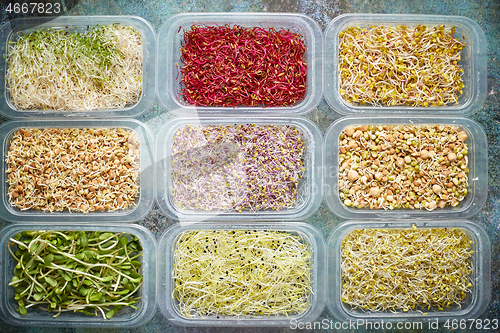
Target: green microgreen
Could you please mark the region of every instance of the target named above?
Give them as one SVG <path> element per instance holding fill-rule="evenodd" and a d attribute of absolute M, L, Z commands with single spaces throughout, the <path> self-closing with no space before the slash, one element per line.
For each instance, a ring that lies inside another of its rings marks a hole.
<path fill-rule="evenodd" d="M 115 232 L 71 231 L 24 231 L 11 238 L 7 248 L 17 263 L 10 284 L 15 290 L 15 299 L 19 305 L 17 312 L 26 316 L 28 308 L 36 306 L 50 312 L 56 311 L 55 318 L 63 312 L 79 312 L 93 316 L 102 315 L 104 320 L 112 318 L 119 309 L 127 306 L 137 309 L 135 305 L 141 298 L 136 295 L 143 283 L 140 270 L 142 253 L 139 239 L 134 236 Z M 106 248 L 101 247 L 104 241 Z"/>

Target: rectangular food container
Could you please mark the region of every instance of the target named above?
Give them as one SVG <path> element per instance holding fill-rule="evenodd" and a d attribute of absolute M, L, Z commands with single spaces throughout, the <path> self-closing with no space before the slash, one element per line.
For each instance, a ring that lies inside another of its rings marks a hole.
<path fill-rule="evenodd" d="M 487 143 L 486 136 L 481 126 L 472 120 L 463 118 L 443 117 L 422 117 L 408 116 L 403 119 L 395 116 L 365 117 L 343 117 L 332 124 L 326 132 L 324 144 L 325 186 L 325 201 L 334 213 L 346 219 L 410 219 L 433 219 L 468 218 L 478 213 L 486 201 L 488 186 L 488 172 Z M 469 167 L 467 193 L 464 199 L 455 207 L 448 206 L 443 209 L 438 208 L 431 211 L 424 209 L 397 209 L 391 210 L 347 207 L 341 200 L 339 193 L 339 145 L 340 135 L 345 128 L 351 125 L 402 125 L 434 125 L 438 124 L 449 125 L 455 125 L 467 133 L 468 137 L 466 141 L 468 145 L 468 169 Z"/>
<path fill-rule="evenodd" d="M 156 155 L 157 188 L 156 195 L 156 200 L 162 211 L 171 217 L 179 219 L 181 222 L 212 220 L 237 221 L 295 220 L 305 219 L 316 211 L 321 203 L 322 189 L 322 180 L 321 167 L 322 163 L 321 150 L 321 135 L 318 128 L 311 121 L 301 118 L 291 118 L 287 119 L 279 118 L 177 118 L 164 125 L 157 136 Z M 305 142 L 305 148 L 302 156 L 305 170 L 304 178 L 299 182 L 296 207 L 290 208 L 285 208 L 281 210 L 259 210 L 255 211 L 243 210 L 240 214 L 236 211 L 226 211 L 216 210 L 208 211 L 180 208 L 174 201 L 172 190 L 172 150 L 173 140 L 177 130 L 187 125 L 203 126 L 214 125 L 239 125 L 247 124 L 283 126 L 293 126 L 300 131 Z"/>
<path fill-rule="evenodd" d="M 158 290 L 159 308 L 164 316 L 176 325 L 187 326 L 215 326 L 230 327 L 257 326 L 282 327 L 289 326 L 291 322 L 309 322 L 315 320 L 323 311 L 325 305 L 326 275 L 326 261 L 324 240 L 317 230 L 310 225 L 298 222 L 250 224 L 232 223 L 214 223 L 192 224 L 184 226 L 177 224 L 171 227 L 161 236 L 158 249 L 159 258 L 158 275 Z M 202 317 L 185 318 L 179 313 L 179 303 L 172 293 L 174 284 L 173 271 L 174 250 L 176 241 L 181 233 L 191 230 L 256 230 L 283 231 L 298 235 L 309 245 L 312 251 L 312 256 L 311 260 L 312 268 L 311 282 L 312 292 L 310 303 L 310 308 L 301 314 L 288 316 L 273 316 L 251 317 L 240 316 Z"/>
<path fill-rule="evenodd" d="M 173 16 L 166 21 L 159 30 L 157 41 L 158 45 L 157 68 L 156 80 L 159 100 L 168 109 L 183 115 L 196 113 L 206 115 L 247 115 L 251 114 L 282 115 L 292 115 L 305 114 L 314 108 L 322 98 L 322 33 L 318 24 L 312 19 L 306 15 L 293 13 L 184 13 Z M 193 25 L 202 26 L 222 26 L 227 25 L 231 26 L 238 25 L 247 28 L 254 27 L 284 29 L 299 33 L 303 36 L 306 49 L 305 59 L 307 63 L 307 85 L 304 99 L 296 105 L 285 107 L 266 107 L 258 106 L 222 107 L 200 106 L 191 105 L 180 99 L 179 95 L 181 78 L 179 72 L 183 64 L 180 51 L 184 33 Z"/>
<path fill-rule="evenodd" d="M 16 121 L 7 122 L 0 127 L 1 149 L 0 175 L 2 183 L 1 187 L 2 195 L 0 202 L 0 217 L 11 222 L 47 222 L 45 223 L 68 221 L 93 223 L 98 219 L 101 223 L 118 222 L 131 222 L 141 219 L 151 208 L 154 200 L 153 149 L 153 137 L 149 128 L 141 122 L 133 119 L 117 120 L 96 120 L 86 120 Z M 9 167 L 6 160 L 12 138 L 15 132 L 25 128 L 35 129 L 58 128 L 62 129 L 69 128 L 119 128 L 128 129 L 136 133 L 140 141 L 140 164 L 139 187 L 139 196 L 136 200 L 135 206 L 126 209 L 113 211 L 96 211 L 88 213 L 63 211 L 51 213 L 33 209 L 21 210 L 12 206 L 9 201 L 8 195 L 7 171 Z"/>
<path fill-rule="evenodd" d="M 447 220 L 435 222 L 395 221 L 379 222 L 358 220 L 356 221 L 348 221 L 338 226 L 328 239 L 328 263 L 329 287 L 327 304 L 331 314 L 341 321 L 353 320 L 414 321 L 426 321 L 435 320 L 444 321 L 448 319 L 459 319 L 478 318 L 487 307 L 490 299 L 491 277 L 491 256 L 490 241 L 486 232 L 479 226 L 469 220 Z M 465 231 L 468 237 L 472 242 L 471 246 L 472 254 L 470 259 L 472 268 L 471 279 L 473 284 L 471 293 L 467 294 L 462 307 L 452 306 L 441 311 L 432 309 L 427 312 L 413 311 L 395 313 L 389 312 L 371 312 L 352 309 L 341 301 L 341 248 L 343 239 L 352 231 L 362 229 L 410 229 L 414 227 L 418 229 L 443 228 L 457 228 Z"/>
<path fill-rule="evenodd" d="M 485 100 L 487 92 L 487 56 L 486 39 L 484 33 L 479 25 L 471 19 L 459 16 L 400 14 L 345 14 L 337 17 L 330 22 L 325 31 L 325 56 L 324 63 L 325 73 L 324 84 L 325 98 L 332 108 L 344 115 L 371 113 L 383 113 L 414 114 L 425 115 L 430 113 L 441 116 L 450 115 L 462 116 L 471 114 L 479 110 Z M 456 27 L 455 37 L 466 44 L 461 53 L 460 65 L 464 72 L 462 77 L 464 85 L 463 92 L 458 99 L 458 105 L 427 107 L 420 106 L 416 107 L 402 105 L 390 107 L 386 106 L 356 105 L 347 102 L 340 96 L 339 65 L 339 33 L 349 27 L 355 27 L 368 28 L 372 26 L 396 27 L 403 25 L 414 28 L 418 25 L 424 25 L 428 27 L 443 25 L 447 28 Z"/>
<path fill-rule="evenodd" d="M 51 224 L 17 224 L 6 227 L 0 231 L 0 259 L 1 263 L 0 286 L 0 313 L 3 319 L 12 325 L 21 326 L 40 326 L 110 328 L 127 328 L 140 326 L 148 322 L 155 313 L 156 305 L 156 243 L 154 235 L 144 227 L 137 225 L 124 225 L 110 224 L 102 227 L 99 223 L 85 224 L 63 222 L 57 225 Z M 142 256 L 137 259 L 141 264 L 143 279 L 143 284 L 139 291 L 140 301 L 136 304 L 138 310 L 127 307 L 120 310 L 110 319 L 104 320 L 102 316 L 90 316 L 77 312 L 65 312 L 54 318 L 55 311 L 50 313 L 44 310 L 33 307 L 29 308 L 27 315 L 21 315 L 17 312 L 18 302 L 14 299 L 15 289 L 8 285 L 14 274 L 14 268 L 17 262 L 12 256 L 8 249 L 9 239 L 19 233 L 26 230 L 84 231 L 119 232 L 137 236 L 143 249 Z"/>
<path fill-rule="evenodd" d="M 141 17 L 133 16 L 62 16 L 58 17 L 30 17 L 13 19 L 0 27 L 0 53 L 6 56 L 0 58 L 0 92 L 2 96 L 0 103 L 0 112 L 10 118 L 56 118 L 77 117 L 81 118 L 134 117 L 138 116 L 148 109 L 153 103 L 155 99 L 155 86 L 154 77 L 156 52 L 155 47 L 155 32 L 150 23 Z M 12 104 L 6 81 L 8 62 L 9 43 L 16 41 L 24 34 L 43 29 L 65 30 L 70 33 L 77 32 L 81 33 L 90 28 L 100 25 L 109 25 L 116 23 L 134 28 L 141 34 L 143 51 L 142 58 L 142 93 L 138 102 L 119 109 L 105 109 L 85 111 L 61 111 L 37 109 L 29 110 L 22 110 L 17 108 Z"/>

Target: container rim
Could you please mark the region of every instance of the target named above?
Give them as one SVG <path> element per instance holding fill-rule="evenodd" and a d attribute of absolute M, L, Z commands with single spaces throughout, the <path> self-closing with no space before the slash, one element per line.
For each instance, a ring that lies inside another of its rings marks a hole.
<path fill-rule="evenodd" d="M 172 218 L 180 220 L 180 224 L 210 220 L 231 221 L 265 221 L 302 220 L 312 215 L 320 207 L 323 189 L 322 174 L 322 138 L 318 127 L 311 121 L 305 118 L 297 117 L 284 118 L 276 117 L 255 118 L 247 117 L 185 117 L 183 118 L 175 118 L 166 123 L 159 131 L 156 140 L 156 173 L 157 177 L 155 198 L 160 210 Z M 309 141 L 303 157 L 310 165 L 305 174 L 307 180 L 304 184 L 306 195 L 305 201 L 296 208 L 290 210 L 284 209 L 280 211 L 259 211 L 255 212 L 245 211 L 241 213 L 233 211 L 225 212 L 221 211 L 213 212 L 186 210 L 181 210 L 172 202 L 169 179 L 170 175 L 166 174 L 170 168 L 170 148 L 168 144 L 172 139 L 177 129 L 188 124 L 202 125 L 221 124 L 243 124 L 241 123 L 257 124 L 292 125 L 297 126 L 305 138 Z"/>
<path fill-rule="evenodd" d="M 323 238 L 317 229 L 311 225 L 299 222 L 266 223 L 262 224 L 233 222 L 226 223 L 208 222 L 188 225 L 175 224 L 168 228 L 159 238 L 158 249 L 159 256 L 158 261 L 158 289 L 159 309 L 164 316 L 175 325 L 191 327 L 195 326 L 228 327 L 243 327 L 247 326 L 260 327 L 264 326 L 275 327 L 285 327 L 290 325 L 292 320 L 303 321 L 314 321 L 322 312 L 326 303 L 326 293 L 321 292 L 327 288 L 326 277 L 326 248 Z M 292 318 L 281 317 L 274 319 L 269 319 L 268 317 L 239 319 L 230 317 L 217 319 L 210 318 L 188 319 L 179 315 L 172 305 L 171 282 L 171 274 L 173 247 L 173 241 L 185 230 L 211 230 L 274 230 L 295 232 L 306 238 L 315 252 L 312 263 L 313 277 L 313 298 L 309 310 Z"/>
<path fill-rule="evenodd" d="M 337 16 L 325 28 L 324 36 L 325 40 L 324 57 L 324 96 L 328 104 L 336 111 L 343 115 L 378 113 L 386 114 L 425 115 L 434 112 L 440 115 L 449 115 L 468 116 L 478 111 L 485 102 L 487 95 L 487 43 L 485 35 L 478 23 L 468 17 L 448 15 L 406 14 L 391 14 L 350 13 Z M 338 60 L 338 34 L 341 28 L 351 21 L 362 21 L 384 23 L 390 20 L 400 23 L 416 24 L 429 22 L 429 24 L 446 24 L 461 27 L 469 32 L 472 44 L 470 51 L 471 58 L 468 62 L 470 66 L 470 95 L 466 101 L 456 106 L 424 107 L 399 106 L 389 107 L 383 106 L 355 105 L 347 103 L 339 95 L 336 76 L 338 72 L 337 68 Z"/>
<path fill-rule="evenodd" d="M 0 126 L 0 135 L 3 139 L 0 145 L 2 160 L 0 164 L 0 176 L 2 180 L 2 197 L 0 201 L 0 217 L 10 222 L 16 223 L 29 222 L 36 224 L 43 223 L 58 223 L 70 220 L 81 223 L 94 223 L 97 217 L 101 223 L 110 223 L 115 222 L 130 223 L 142 218 L 148 213 L 154 202 L 155 185 L 154 178 L 154 142 L 152 133 L 148 126 L 138 120 L 132 119 L 84 119 L 26 120 L 9 121 Z M 7 150 L 9 135 L 19 128 L 129 128 L 139 136 L 140 142 L 140 163 L 139 196 L 134 207 L 125 211 L 107 212 L 93 212 L 85 214 L 79 212 L 73 213 L 66 211 L 53 213 L 28 211 L 24 212 L 15 210 L 8 201 L 6 176 L 7 164 L 4 159 Z"/>
<path fill-rule="evenodd" d="M 403 221 L 389 220 L 382 222 L 359 220 L 349 220 L 337 226 L 328 238 L 327 243 L 328 251 L 328 274 L 334 282 L 329 284 L 327 305 L 331 314 L 340 320 L 346 320 L 371 319 L 375 320 L 382 319 L 388 321 L 429 321 L 434 320 L 445 321 L 451 318 L 465 319 L 479 317 L 487 307 L 491 296 L 491 246 L 488 234 L 482 227 L 468 220 L 459 219 L 455 220 L 443 220 L 436 222 L 407 220 Z M 473 282 L 475 287 L 472 295 L 473 299 L 473 305 L 464 310 L 453 312 L 434 312 L 426 314 L 415 311 L 414 313 L 403 312 L 395 314 L 385 312 L 363 313 L 355 314 L 347 310 L 340 300 L 341 280 L 334 277 L 340 276 L 340 255 L 341 242 L 350 231 L 361 229 L 405 229 L 412 228 L 413 225 L 418 229 L 443 228 L 456 228 L 465 230 L 474 242 L 473 251 Z"/>
<path fill-rule="evenodd" d="M 141 33 L 143 50 L 142 80 L 143 84 L 140 98 L 135 104 L 119 109 L 101 109 L 86 111 L 65 111 L 43 110 L 19 110 L 12 105 L 7 97 L 6 81 L 0 85 L 0 113 L 9 118 L 15 119 L 36 118 L 57 119 L 80 118 L 117 118 L 136 117 L 142 115 L 155 101 L 155 84 L 154 75 L 156 59 L 156 44 L 155 31 L 152 25 L 142 17 L 130 15 L 102 15 L 80 16 L 63 16 L 53 17 L 25 17 L 12 19 L 0 26 L 0 53 L 8 54 L 8 41 L 11 34 L 15 31 L 21 29 L 28 29 L 39 26 L 46 27 L 81 27 L 119 23 L 128 25 L 133 27 Z M 7 68 L 7 59 L 0 57 L 0 79 L 4 82 Z"/>
<path fill-rule="evenodd" d="M 156 243 L 155 236 L 145 227 L 135 224 L 116 224 L 100 225 L 96 223 L 90 224 L 86 224 L 70 222 L 65 222 L 58 225 L 50 224 L 32 224 L 25 223 L 11 224 L 0 230 L 0 261 L 5 263 L 9 260 L 13 260 L 10 254 L 6 249 L 6 245 L 9 238 L 16 233 L 26 230 L 38 230 L 42 229 L 53 230 L 91 230 L 123 232 L 137 236 L 140 240 L 143 250 L 142 260 L 143 268 L 142 274 L 144 283 L 142 287 L 143 299 L 146 299 L 145 303 L 133 317 L 128 320 L 112 320 L 116 318 L 106 320 L 92 321 L 93 317 L 89 317 L 83 314 L 79 320 L 62 320 L 64 314 L 54 319 L 50 316 L 44 319 L 35 319 L 29 318 L 30 313 L 26 316 L 14 316 L 6 304 L 7 300 L 8 281 L 10 276 L 12 276 L 12 272 L 7 272 L 7 264 L 2 265 L 2 274 L 0 274 L 0 315 L 9 323 L 13 325 L 20 326 L 66 327 L 71 324 L 74 327 L 113 328 L 133 328 L 143 325 L 149 321 L 155 313 L 157 300 L 156 292 L 157 260 Z"/>
<path fill-rule="evenodd" d="M 185 115 L 215 116 L 219 115 L 226 116 L 235 116 L 244 115 L 248 116 L 261 115 L 265 116 L 288 115 L 302 115 L 311 111 L 321 101 L 323 89 L 323 41 L 322 30 L 317 22 L 307 15 L 299 13 L 237 12 L 211 12 L 209 13 L 181 13 L 169 17 L 158 30 L 157 41 L 157 57 L 156 86 L 158 99 L 162 105 L 176 114 Z M 305 36 L 303 37 L 310 39 L 311 45 L 305 46 L 311 49 L 306 51 L 306 56 L 311 57 L 308 61 L 308 87 L 311 91 L 306 93 L 304 100 L 294 106 L 282 107 L 265 107 L 259 106 L 249 107 L 245 106 L 229 107 L 196 106 L 181 103 L 175 95 L 172 87 L 178 85 L 177 80 L 172 73 L 178 73 L 174 66 L 180 63 L 180 59 L 176 55 L 177 50 L 170 48 L 164 49 L 162 40 L 173 41 L 180 25 L 187 21 L 213 20 L 209 23 L 218 23 L 222 20 L 234 24 L 259 24 L 259 21 L 272 19 L 283 22 L 292 22 L 303 27 Z"/>
<path fill-rule="evenodd" d="M 387 114 L 383 115 L 371 115 L 365 116 L 358 115 L 342 117 L 331 124 L 325 133 L 323 146 L 324 172 L 324 198 L 329 208 L 337 215 L 343 218 L 350 219 L 362 218 L 367 219 L 417 219 L 422 220 L 435 219 L 470 218 L 479 212 L 485 203 L 487 198 L 488 166 L 486 134 L 480 125 L 473 120 L 466 118 L 459 118 L 451 116 L 429 116 L 425 117 L 414 115 L 410 115 L 403 118 L 399 116 Z M 359 209 L 348 209 L 341 201 L 338 195 L 338 151 L 339 135 L 344 128 L 350 125 L 392 125 L 397 124 L 410 125 L 441 124 L 456 125 L 468 132 L 469 138 L 467 142 L 469 146 L 469 189 L 465 200 L 455 209 L 438 209 L 431 211 L 419 209 L 412 210 L 408 209 L 381 210 Z"/>

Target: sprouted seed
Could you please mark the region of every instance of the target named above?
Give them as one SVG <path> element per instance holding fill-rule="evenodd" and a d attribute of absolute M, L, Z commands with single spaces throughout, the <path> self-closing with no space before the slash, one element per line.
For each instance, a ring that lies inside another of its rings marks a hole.
<path fill-rule="evenodd" d="M 178 301 L 178 306 L 181 316 L 186 318 L 209 317 L 219 318 L 223 316 L 240 317 L 284 316 L 296 315 L 304 312 L 311 306 L 312 288 L 311 262 L 312 257 L 310 245 L 300 235 L 288 232 L 265 230 L 197 230 L 195 231 L 186 231 L 179 235 L 174 248 L 173 286 L 172 298 Z"/>
<path fill-rule="evenodd" d="M 465 47 L 465 43 L 460 42 L 454 35 L 456 31 L 455 27 L 448 29 L 442 25 L 428 28 L 422 24 L 412 28 L 403 25 L 398 27 L 372 26 L 368 28 L 350 27 L 339 33 L 339 76 L 340 94 L 348 103 L 392 106 L 405 105 L 426 107 L 453 104 L 458 104 L 458 98 L 464 86 L 462 77 L 463 71 L 460 65 L 460 52 Z"/>
<path fill-rule="evenodd" d="M 16 263 L 13 276 L 9 286 L 15 287 L 15 299 L 20 307 L 16 310 L 22 315 L 27 315 L 29 308 L 37 308 L 55 313 L 54 318 L 65 312 L 78 312 L 93 316 L 102 316 L 104 320 L 111 318 L 124 307 L 139 308 L 135 305 L 140 299 L 138 294 L 143 282 L 141 271 L 142 248 L 139 239 L 134 235 L 112 232 L 29 230 L 17 234 L 9 239 L 8 248 Z"/>
<path fill-rule="evenodd" d="M 378 312 L 385 311 L 390 312 L 431 311 L 441 311 L 447 308 L 460 308 L 473 287 L 471 275 L 473 269 L 470 258 L 473 252 L 471 248 L 472 241 L 463 229 L 433 228 L 418 229 L 414 226 L 410 229 L 363 229 L 351 231 L 342 241 L 341 258 L 342 292 L 341 300 L 355 310 Z"/>
<path fill-rule="evenodd" d="M 399 209 L 399 208 L 432 210 L 449 206 L 455 207 L 464 199 L 468 191 L 468 134 L 455 125 L 360 125 L 346 127 L 340 135 L 339 148 L 339 196 L 344 205 L 355 208 L 386 209 Z"/>
<path fill-rule="evenodd" d="M 6 158 L 7 166 L 8 198 L 11 205 L 21 210 L 39 210 L 48 212 L 63 211 L 86 213 L 96 211 L 127 209 L 134 205 L 139 193 L 140 153 L 140 142 L 136 133 L 127 129 L 93 128 L 89 129 L 75 128 L 60 128 L 38 129 L 24 128 L 14 132 Z"/>
<path fill-rule="evenodd" d="M 183 31 L 183 39 L 181 45 L 181 88 L 179 94 L 183 101 L 192 105 L 203 106 L 233 107 L 240 106 L 256 106 L 273 107 L 292 106 L 303 100 L 305 96 L 307 75 L 307 64 L 305 60 L 305 45 L 303 37 L 299 33 L 283 29 L 254 27 L 246 28 L 236 25 L 226 26 L 193 26 L 187 31 Z"/>
<path fill-rule="evenodd" d="M 42 110 L 79 111 L 122 108 L 135 103 L 139 100 L 142 90 L 142 42 L 140 33 L 135 29 L 117 24 L 103 26 L 97 26 L 82 33 L 50 29 L 43 29 L 23 34 L 15 41 L 10 43 L 7 58 L 7 88 L 12 103 L 15 107 L 23 110 L 38 109 Z"/>
<path fill-rule="evenodd" d="M 235 125 L 198 126 L 188 125 L 181 128 L 175 133 L 172 146 L 172 194 L 176 205 L 181 209 L 234 211 L 241 212 L 245 210 L 255 211 L 268 209 L 277 211 L 287 208 L 293 208 L 300 197 L 298 190 L 299 183 L 304 176 L 305 169 L 303 155 L 305 147 L 304 139 L 300 131 L 292 126 L 257 125 L 253 124 Z"/>

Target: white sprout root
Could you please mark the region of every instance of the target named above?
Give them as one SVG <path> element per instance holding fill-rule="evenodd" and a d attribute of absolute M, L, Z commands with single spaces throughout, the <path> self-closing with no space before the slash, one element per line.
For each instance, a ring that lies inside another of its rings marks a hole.
<path fill-rule="evenodd" d="M 20 129 L 14 133 L 6 158 L 7 165 L 8 199 L 13 207 L 23 210 L 38 210 L 50 212 L 59 211 L 74 211 L 86 213 L 96 211 L 125 209 L 134 206 L 139 193 L 140 157 L 140 142 L 137 134 L 127 129 L 80 129 L 76 128 L 62 129 Z"/>
<path fill-rule="evenodd" d="M 425 209 L 429 211 L 448 206 L 456 207 L 468 194 L 468 154 L 467 133 L 456 126 L 450 125 L 357 125 L 345 127 L 339 138 L 339 197 L 346 206 L 356 208 L 383 209 Z"/>
<path fill-rule="evenodd" d="M 339 33 L 339 72 L 340 94 L 349 103 L 393 106 L 402 105 L 420 106 L 424 107 L 451 104 L 458 104 L 458 96 L 462 94 L 463 83 L 460 52 L 466 45 L 454 37 L 456 28 L 447 29 L 442 25 L 431 28 L 421 25 L 412 28 L 404 26 L 391 27 L 375 26 L 368 28 L 350 27 Z"/>
<path fill-rule="evenodd" d="M 134 29 L 117 24 L 105 26 L 98 26 L 84 33 L 72 33 L 61 30 L 38 30 L 23 36 L 9 45 L 7 76 L 7 88 L 12 103 L 17 109 L 28 110 L 85 111 L 91 110 L 123 108 L 137 103 L 142 93 L 142 42 L 140 33 Z"/>
<path fill-rule="evenodd" d="M 306 145 L 302 133 L 294 126 L 281 126 L 247 124 L 243 125 L 195 126 L 188 125 L 178 130 L 174 136 L 172 147 L 172 194 L 176 204 L 183 209 L 234 211 L 240 212 L 244 210 L 254 211 L 268 209 L 277 211 L 295 207 L 301 198 L 299 187 L 299 182 L 304 178 L 305 166 L 303 155 Z"/>
<path fill-rule="evenodd" d="M 196 230 L 183 232 L 176 241 L 174 251 L 174 264 L 172 275 L 175 285 L 171 296 L 176 299 L 182 316 L 187 318 L 211 316 L 217 319 L 221 316 L 251 318 L 266 316 L 282 316 L 296 315 L 304 312 L 311 307 L 312 287 L 312 258 L 311 247 L 302 236 L 288 232 L 268 230 Z"/>
<path fill-rule="evenodd" d="M 472 255 L 471 245 L 472 241 L 463 229 L 434 228 L 418 229 L 414 226 L 410 229 L 361 229 L 352 231 L 343 239 L 341 248 L 342 302 L 350 305 L 352 310 L 379 312 L 441 311 L 447 308 L 455 309 L 460 308 L 473 287 L 471 275 L 473 269 L 470 259 Z"/>

